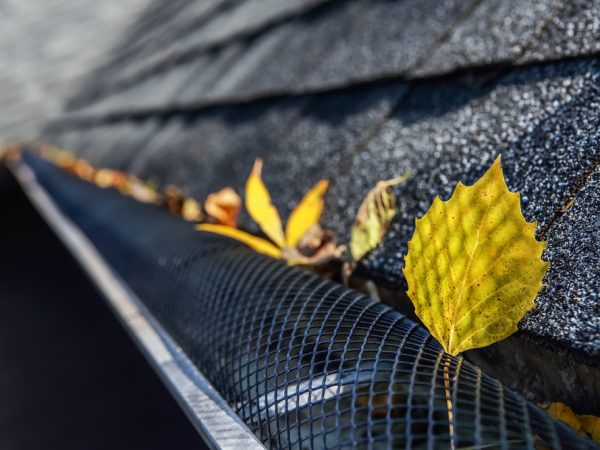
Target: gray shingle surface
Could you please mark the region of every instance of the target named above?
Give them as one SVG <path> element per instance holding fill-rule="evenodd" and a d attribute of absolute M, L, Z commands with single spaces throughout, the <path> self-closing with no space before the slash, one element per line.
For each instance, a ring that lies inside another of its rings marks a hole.
<path fill-rule="evenodd" d="M 180 65 L 175 69 L 164 72 L 158 77 L 147 79 L 118 94 L 111 99 L 116 109 L 159 109 L 171 104 L 180 92 L 185 88 L 188 81 L 192 76 L 194 68 L 189 65 Z"/>
<path fill-rule="evenodd" d="M 290 16 L 319 5 L 329 0 L 245 0 L 230 10 L 216 17 L 196 33 L 189 34 L 186 40 L 192 45 L 201 45 L 205 46 L 230 39 L 237 34 L 251 30 L 259 29 L 274 21 Z"/>
<path fill-rule="evenodd" d="M 369 1 L 361 0 L 356 2 L 338 1 L 328 7 L 281 25 L 248 41 L 236 40 L 218 50 L 199 54 L 186 63 L 178 63 L 176 58 L 171 65 L 163 67 L 150 77 L 137 75 L 145 72 L 164 57 L 159 54 L 147 56 L 139 55 L 125 66 L 125 70 L 115 74 L 101 90 L 106 92 L 91 104 L 78 110 L 81 115 L 102 115 L 117 111 L 151 109 L 170 104 L 204 103 L 214 101 L 253 97 L 281 91 L 299 91 L 298 84 L 310 75 L 312 71 L 338 41 L 343 38 L 342 32 L 348 29 L 359 14 L 369 6 Z M 180 47 L 184 47 L 181 43 L 175 42 Z"/>
<path fill-rule="evenodd" d="M 300 116 L 295 126 L 279 144 L 277 149 L 266 158 L 263 178 L 272 192 L 276 193 L 277 203 L 281 213 L 286 216 L 312 185 L 322 178 L 335 180 L 340 166 L 349 161 L 355 151 L 363 145 L 383 122 L 400 97 L 407 90 L 407 85 L 401 85 L 345 94 L 332 94 L 317 98 Z"/>
<path fill-rule="evenodd" d="M 120 169 L 128 171 L 144 179 L 151 179 L 158 183 L 168 182 L 165 178 L 164 171 L 175 168 L 180 168 L 184 165 L 181 163 L 174 164 L 174 161 L 170 159 L 170 155 L 181 154 L 184 149 L 181 145 L 182 139 L 189 137 L 190 131 L 185 122 L 182 118 L 176 117 L 160 124 L 158 128 L 158 132 L 153 135 L 144 146 L 137 151 L 134 150 L 122 161 L 130 163 L 126 166 L 124 165 L 119 166 Z"/>
<path fill-rule="evenodd" d="M 539 32 L 550 18 L 557 14 L 563 1 L 557 0 L 543 0 L 532 2 L 528 0 L 493 0 L 482 2 L 468 18 L 456 28 L 449 39 L 444 42 L 416 72 L 416 76 L 425 76 L 453 71 L 460 67 L 479 66 L 512 61 L 519 57 L 534 35 Z"/>
<path fill-rule="evenodd" d="M 146 51 L 140 54 L 138 58 L 139 63 L 129 69 L 123 78 L 134 78 L 137 73 L 156 67 L 158 71 L 163 70 L 158 68 L 166 62 L 176 60 L 189 53 L 197 53 L 204 49 L 208 49 L 217 45 L 224 45 L 240 36 L 244 36 L 269 25 L 274 22 L 293 16 L 301 12 L 312 8 L 330 0 L 246 0 L 239 2 L 228 2 L 218 13 L 213 15 L 210 20 L 196 27 L 189 29 L 183 28 L 184 33 L 171 35 L 172 39 L 157 45 L 148 46 Z M 175 31 L 181 28 L 174 26 Z"/>
<path fill-rule="evenodd" d="M 241 192 L 254 160 L 277 148 L 283 136 L 292 126 L 300 112 L 306 106 L 306 99 L 276 101 L 267 108 L 261 105 L 229 110 L 217 118 L 223 127 L 222 132 L 214 135 L 210 140 L 200 139 L 198 145 L 202 150 L 202 157 L 195 156 L 198 152 L 190 152 L 185 163 L 185 171 L 175 182 L 186 186 L 191 194 L 199 198 L 205 198 L 208 194 L 227 186 L 232 186 Z"/>
<path fill-rule="evenodd" d="M 324 9 L 281 26 L 289 29 L 290 38 L 267 59 L 259 70 L 249 74 L 247 78 L 240 85 L 240 89 L 248 90 L 257 93 L 264 93 L 291 90 L 297 89 L 298 83 L 311 75 L 312 70 L 325 58 L 338 41 L 345 38 L 345 34 L 360 17 L 363 12 L 369 7 L 369 2 L 364 0 L 330 2 Z"/>
<path fill-rule="evenodd" d="M 542 293 L 538 302 L 538 307 L 527 316 L 522 324 L 523 328 L 538 335 L 550 337 L 567 345 L 579 348 L 593 355 L 600 356 L 600 282 L 597 277 L 600 272 L 600 200 L 600 171 L 597 167 L 588 181 L 575 197 L 575 204 L 557 220 L 545 235 L 548 245 L 544 255 L 551 263 L 549 271 L 546 277 L 547 287 Z M 592 144 L 598 146 L 597 140 Z"/>
<path fill-rule="evenodd" d="M 176 41 L 182 36 L 183 32 L 199 27 L 214 14 L 218 13 L 219 9 L 223 9 L 233 2 L 229 0 L 205 0 L 199 1 L 191 0 L 176 8 L 172 17 L 168 18 L 161 14 L 157 16 L 157 20 L 150 29 L 146 36 L 142 35 L 142 42 L 136 42 L 137 45 L 142 47 L 139 54 L 142 59 L 164 49 L 164 46 Z"/>
<path fill-rule="evenodd" d="M 94 72 L 94 78 L 87 83 L 84 88 L 68 101 L 66 107 L 70 109 L 78 108 L 91 102 L 98 101 L 110 93 L 120 79 L 127 78 L 127 74 L 135 74 L 139 68 L 148 57 L 142 54 L 147 50 L 155 52 L 161 45 L 160 41 L 168 38 L 170 26 L 182 11 L 186 11 L 193 3 L 212 4 L 214 0 L 208 0 L 204 2 L 196 2 L 192 0 L 175 0 L 165 3 L 160 0 L 155 0 L 150 7 L 145 10 L 143 16 L 134 26 L 129 29 L 120 46 L 117 47 L 109 59 Z M 220 3 L 226 0 L 215 0 Z"/>
<path fill-rule="evenodd" d="M 80 113 L 94 116 L 150 109 L 170 104 L 192 104 L 222 102 L 243 98 L 254 98 L 275 93 L 301 93 L 307 90 L 325 90 L 339 86 L 391 77 L 412 79 L 445 74 L 470 68 L 551 60 L 566 56 L 587 55 L 598 51 L 599 23 L 595 14 L 600 0 L 581 0 L 566 3 L 559 0 L 528 1 L 524 0 L 493 0 L 486 2 L 447 0 L 406 1 L 372 0 L 307 2 L 293 7 L 284 1 L 280 11 L 266 11 L 266 5 L 256 0 L 225 7 L 192 33 L 168 33 L 170 42 L 155 48 L 156 43 L 146 46 L 146 52 L 138 53 L 112 75 L 105 74 L 94 89 L 102 93 L 86 107 L 80 103 Z M 214 32 L 223 27 L 250 27 L 253 20 L 266 26 L 248 37 L 235 33 L 221 41 L 223 46 L 213 51 L 203 50 L 203 45 L 226 31 Z M 247 9 L 263 11 L 245 22 L 233 12 Z M 150 86 L 155 95 L 145 95 L 141 102 L 140 85 Z M 188 78 L 182 73 L 196 65 L 199 72 Z M 280 14 L 286 19 L 272 27 L 267 25 Z M 177 85 L 193 86 L 183 94 Z M 214 83 L 205 83 L 195 79 L 210 80 Z"/>
<path fill-rule="evenodd" d="M 425 58 L 434 46 L 475 3 L 470 0 L 451 0 L 442 2 L 435 0 L 380 1 L 375 1 L 363 17 L 345 37 L 339 40 L 338 44 L 324 61 L 303 84 L 303 87 L 346 84 L 356 80 L 368 79 L 390 75 L 406 74 L 421 58 Z"/>
<path fill-rule="evenodd" d="M 252 75 L 257 74 L 261 74 L 262 68 L 273 56 L 277 52 L 281 51 L 281 48 L 292 36 L 290 27 L 282 26 L 276 28 L 271 32 L 260 35 L 249 43 L 234 64 L 226 71 L 221 76 L 214 87 L 209 91 L 204 93 L 204 98 L 209 100 L 214 99 L 232 97 L 249 97 L 253 96 L 253 92 L 241 87 L 243 80 Z"/>
<path fill-rule="evenodd" d="M 221 80 L 223 74 L 228 72 L 231 66 L 235 65 L 238 59 L 246 49 L 245 44 L 237 43 L 215 52 L 208 53 L 188 63 L 174 65 L 168 70 L 158 72 L 156 76 L 145 78 L 123 89 L 117 90 L 86 107 L 77 110 L 77 114 L 81 116 L 107 115 L 116 111 L 131 111 L 149 109 L 159 109 L 180 104 L 189 104 L 206 101 L 214 96 L 214 90 Z"/>
<path fill-rule="evenodd" d="M 563 10 L 551 19 L 543 31 L 521 58 L 522 62 L 542 61 L 550 59 L 556 59 L 597 53 L 600 49 L 600 4 L 600 0 L 570 0 L 563 2 Z"/>
<path fill-rule="evenodd" d="M 0 103 L 6 112 L 0 118 L 0 144 L 13 139 L 26 140 L 39 133 L 46 121 L 59 115 L 64 102 L 83 84 L 90 72 L 109 56 L 112 49 L 126 35 L 126 31 L 148 4 L 149 0 L 111 0 L 90 3 L 79 0 L 45 0 L 41 2 L 29 2 L 18 0 L 0 0 L 0 59 L 3 68 L 0 74 Z"/>
<path fill-rule="evenodd" d="M 223 74 L 227 72 L 230 68 L 243 53 L 246 47 L 244 43 L 236 43 L 232 45 L 210 54 L 208 60 L 201 58 L 200 63 L 194 63 L 196 69 L 192 73 L 188 80 L 183 82 L 183 90 L 172 99 L 176 103 L 191 103 L 196 101 L 200 101 L 207 96 Z M 176 67 L 172 70 L 181 70 L 181 67 Z"/>
<path fill-rule="evenodd" d="M 109 146 L 105 143 L 100 143 L 101 147 L 105 153 L 103 153 L 102 160 L 110 161 L 109 167 L 126 171 L 133 156 L 144 151 L 151 145 L 157 134 L 162 128 L 162 123 L 154 121 L 148 121 L 143 123 L 136 123 L 126 122 L 119 125 L 114 137 L 109 142 Z M 90 158 L 92 163 L 97 164 L 96 158 Z"/>

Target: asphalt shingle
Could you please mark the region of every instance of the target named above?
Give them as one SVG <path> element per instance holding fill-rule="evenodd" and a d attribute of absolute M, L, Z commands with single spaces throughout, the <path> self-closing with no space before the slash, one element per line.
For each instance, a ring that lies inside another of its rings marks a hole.
<path fill-rule="evenodd" d="M 524 49 L 535 34 L 540 32 L 548 20 L 560 10 L 561 0 L 544 0 L 533 2 L 526 0 L 493 0 L 480 3 L 471 16 L 458 26 L 449 38 L 438 48 L 434 52 L 422 66 L 416 70 L 415 75 L 420 77 L 451 72 L 459 68 L 511 62 L 521 55 Z"/>
<path fill-rule="evenodd" d="M 345 85 L 357 80 L 377 78 L 393 75 L 405 75 L 431 51 L 438 41 L 444 37 L 470 8 L 474 5 L 474 1 L 454 1 L 422 0 L 388 1 L 380 0 L 374 2 L 364 16 L 344 38 L 339 40 L 338 44 L 324 60 L 305 81 L 301 86 L 311 88 L 325 85 Z"/>
<path fill-rule="evenodd" d="M 561 342 L 567 346 L 574 347 L 596 356 L 600 356 L 600 282 L 597 277 L 600 270 L 600 243 L 598 239 L 600 235 L 600 170 L 596 169 L 587 182 L 574 198 L 574 203 L 552 226 L 544 236 L 549 245 L 543 256 L 552 263 L 546 278 L 547 286 L 540 296 L 537 308 L 527 315 L 522 325 L 523 328 L 540 336 L 545 336 Z"/>
<path fill-rule="evenodd" d="M 251 105 L 239 108 L 227 108 L 217 119 L 222 126 L 222 132 L 213 135 L 210 140 L 202 139 L 199 144 L 202 148 L 202 152 L 190 151 L 184 161 L 185 171 L 175 182 L 186 186 L 191 194 L 199 198 L 204 198 L 210 193 L 227 186 L 232 186 L 241 192 L 254 160 L 277 148 L 283 136 L 295 121 L 306 104 L 306 99 L 276 100 L 267 108 L 262 105 Z"/>
<path fill-rule="evenodd" d="M 264 169 L 264 180 L 272 191 L 282 214 L 286 216 L 312 185 L 322 178 L 336 180 L 340 166 L 349 160 L 360 145 L 364 144 L 384 121 L 407 87 L 404 83 L 396 86 L 379 88 L 366 91 L 325 95 L 315 98 L 309 107 L 303 111 L 295 126 L 283 140 L 279 142 L 277 150 L 266 157 Z"/>
<path fill-rule="evenodd" d="M 600 49 L 600 17 L 598 13 L 600 6 L 600 0 L 572 0 L 562 3 L 563 7 L 559 14 L 554 15 L 547 25 L 519 60 L 523 62 L 527 62 L 551 60 L 556 60 L 561 58 L 588 55 L 597 53 Z"/>
<path fill-rule="evenodd" d="M 342 0 L 328 3 L 324 8 L 290 22 L 281 26 L 289 29 L 290 38 L 267 59 L 259 70 L 248 74 L 247 78 L 240 83 L 239 89 L 252 92 L 255 94 L 288 91 L 292 91 L 298 88 L 300 82 L 310 76 L 315 67 L 321 62 L 338 42 L 343 39 L 355 22 L 359 20 L 370 5 L 370 1 L 362 0 L 348 1 Z"/>
<path fill-rule="evenodd" d="M 249 76 L 262 73 L 262 67 L 272 58 L 274 53 L 281 51 L 281 48 L 292 36 L 290 27 L 284 26 L 275 28 L 272 32 L 262 34 L 250 41 L 242 52 L 240 56 L 230 68 L 224 72 L 215 85 L 210 91 L 203 93 L 203 100 L 237 97 L 251 97 L 255 94 L 250 90 L 237 87 Z"/>
<path fill-rule="evenodd" d="M 203 28 L 199 34 L 191 39 L 203 39 L 209 43 L 223 41 L 237 34 L 251 30 L 259 29 L 270 23 L 283 18 L 292 16 L 310 8 L 317 6 L 329 0 L 248 0 L 243 2 L 239 2 L 236 8 L 210 22 L 207 27 Z"/>

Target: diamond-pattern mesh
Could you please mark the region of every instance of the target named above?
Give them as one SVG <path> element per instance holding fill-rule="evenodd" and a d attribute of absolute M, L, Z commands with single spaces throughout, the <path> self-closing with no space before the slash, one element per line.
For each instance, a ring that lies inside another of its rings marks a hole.
<path fill-rule="evenodd" d="M 378 302 L 315 275 L 257 254 L 231 239 L 194 231 L 192 225 L 154 206 L 144 205 L 77 179 L 28 154 L 26 160 L 63 212 L 83 230 L 110 264 L 140 298 L 212 384 L 268 448 L 407 448 L 411 449 L 482 448 L 572 449 L 597 448 L 592 442 L 584 439 L 463 359 L 447 355 L 425 329 Z"/>

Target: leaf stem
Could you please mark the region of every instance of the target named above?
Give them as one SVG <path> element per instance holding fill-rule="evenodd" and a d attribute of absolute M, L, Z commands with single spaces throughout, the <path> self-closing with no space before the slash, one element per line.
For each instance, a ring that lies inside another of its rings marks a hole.
<path fill-rule="evenodd" d="M 449 425 L 449 432 L 450 438 L 451 450 L 455 450 L 456 448 L 455 444 L 454 427 L 454 406 L 452 400 L 452 396 L 450 386 L 449 368 L 450 362 L 450 358 L 446 358 L 444 362 L 443 371 L 444 385 Z"/>
<path fill-rule="evenodd" d="M 406 171 L 404 174 L 392 179 L 378 182 L 383 186 L 385 187 L 389 187 L 394 186 L 403 182 L 410 178 L 413 174 L 409 171 Z"/>

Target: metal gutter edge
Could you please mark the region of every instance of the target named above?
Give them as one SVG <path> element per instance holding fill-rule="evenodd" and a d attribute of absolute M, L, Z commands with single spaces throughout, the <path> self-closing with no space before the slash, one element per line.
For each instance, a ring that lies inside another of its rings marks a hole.
<path fill-rule="evenodd" d="M 203 438 L 209 446 L 215 449 L 261 449 L 265 448 L 257 438 L 243 422 L 173 340 L 137 297 L 103 259 L 91 241 L 65 216 L 38 182 L 32 170 L 23 161 L 9 166 L 28 197 L 36 208 L 78 261 L 103 294 L 116 315 L 142 351 Z"/>

